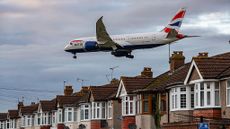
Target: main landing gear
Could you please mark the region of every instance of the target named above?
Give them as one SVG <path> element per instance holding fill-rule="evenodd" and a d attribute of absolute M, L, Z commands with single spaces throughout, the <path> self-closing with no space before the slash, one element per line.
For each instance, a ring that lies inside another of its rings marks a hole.
<path fill-rule="evenodd" d="M 128 58 L 133 59 L 134 57 L 134 55 L 130 55 L 132 54 L 130 52 L 127 56 L 126 54 L 126 58 Z"/>

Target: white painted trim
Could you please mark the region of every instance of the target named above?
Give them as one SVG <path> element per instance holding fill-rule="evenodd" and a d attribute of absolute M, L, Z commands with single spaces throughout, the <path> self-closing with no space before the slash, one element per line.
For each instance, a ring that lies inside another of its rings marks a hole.
<path fill-rule="evenodd" d="M 200 79 L 204 79 L 203 78 L 194 60 L 193 60 L 191 65 L 190 66 L 189 70 L 186 76 L 184 83 L 186 85 L 188 82 L 189 78 L 191 75 L 191 73 L 194 66 L 197 71 L 200 78 Z"/>
<path fill-rule="evenodd" d="M 121 79 L 119 86 L 116 96 L 117 97 L 126 96 L 127 94 L 127 92 L 124 85 L 123 81 Z M 121 94 L 121 92 L 124 87 L 125 93 L 126 94 Z"/>

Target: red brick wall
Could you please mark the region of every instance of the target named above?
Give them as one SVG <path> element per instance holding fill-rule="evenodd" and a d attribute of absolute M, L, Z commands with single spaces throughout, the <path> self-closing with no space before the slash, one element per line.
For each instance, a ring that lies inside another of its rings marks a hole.
<path fill-rule="evenodd" d="M 101 129 L 101 124 L 100 120 L 91 120 L 91 129 Z"/>
<path fill-rule="evenodd" d="M 128 126 L 128 125 L 134 123 L 132 124 L 136 124 L 135 120 L 135 116 L 125 116 L 124 118 L 123 116 L 122 125 L 122 129 L 129 129 Z"/>
<path fill-rule="evenodd" d="M 64 129 L 64 124 L 58 124 L 57 127 L 57 129 Z"/>
<path fill-rule="evenodd" d="M 41 126 L 40 129 L 50 129 L 51 126 Z"/>
<path fill-rule="evenodd" d="M 214 117 L 217 118 L 221 118 L 221 109 L 217 108 L 215 109 L 204 109 L 194 110 L 193 112 L 193 116 L 197 116 L 200 117 L 200 116 L 212 118 Z"/>
<path fill-rule="evenodd" d="M 198 123 L 183 123 L 179 122 L 181 123 L 168 124 L 164 124 L 162 127 L 162 129 L 198 129 Z M 223 124 L 227 124 L 225 125 L 226 129 L 230 129 L 230 125 L 225 123 L 209 123 L 209 128 L 212 129 L 223 129 L 221 128 Z"/>

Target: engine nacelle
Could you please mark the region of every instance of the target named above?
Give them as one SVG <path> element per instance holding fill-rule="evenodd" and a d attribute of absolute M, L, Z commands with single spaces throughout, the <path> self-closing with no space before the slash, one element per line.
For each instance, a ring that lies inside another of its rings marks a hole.
<path fill-rule="evenodd" d="M 95 41 L 86 41 L 84 45 L 84 47 L 87 51 L 91 51 L 96 50 L 99 48 L 98 45 L 99 44 Z"/>
<path fill-rule="evenodd" d="M 119 49 L 115 51 L 110 52 L 112 53 L 111 54 L 117 57 L 121 57 L 129 55 L 130 52 L 131 54 L 131 51 L 129 50 L 123 49 Z"/>

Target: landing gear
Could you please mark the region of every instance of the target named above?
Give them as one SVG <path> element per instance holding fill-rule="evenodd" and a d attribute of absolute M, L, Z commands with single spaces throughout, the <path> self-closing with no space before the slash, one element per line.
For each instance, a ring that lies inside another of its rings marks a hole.
<path fill-rule="evenodd" d="M 130 54 L 125 57 L 128 58 L 133 59 L 134 57 L 135 56 Z"/>
<path fill-rule="evenodd" d="M 76 53 L 72 53 L 74 54 L 73 58 L 76 59 L 77 59 Z"/>

